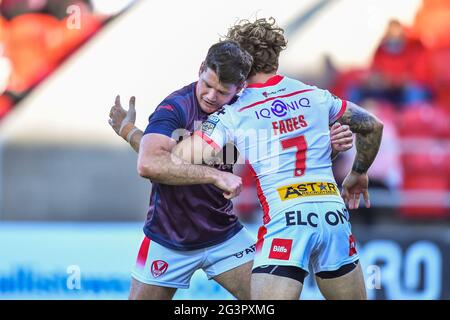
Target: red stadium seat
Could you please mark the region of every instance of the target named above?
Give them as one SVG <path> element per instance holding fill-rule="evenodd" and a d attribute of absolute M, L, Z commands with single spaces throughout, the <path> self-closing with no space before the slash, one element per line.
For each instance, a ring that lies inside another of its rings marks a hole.
<path fill-rule="evenodd" d="M 398 114 L 397 123 L 400 135 L 404 137 L 440 137 L 444 138 L 447 137 L 449 126 L 449 116 L 447 113 L 433 105 L 428 105 L 412 106 L 410 105 L 400 112 Z"/>
<path fill-rule="evenodd" d="M 403 216 L 419 218 L 449 218 L 449 208 L 445 207 L 447 192 L 450 186 L 446 175 L 444 175 L 440 172 L 436 171 L 436 175 L 406 175 L 404 183 L 403 191 L 418 192 L 412 195 L 408 198 L 402 199 L 403 204 L 400 211 Z M 421 204 L 411 202 L 419 200 L 423 203 Z"/>
<path fill-rule="evenodd" d="M 441 175 L 446 173 L 448 164 L 447 161 L 450 154 L 450 150 L 448 148 L 448 143 L 446 139 L 422 138 L 403 138 L 401 141 L 403 150 L 401 158 L 406 178 L 413 177 L 420 175 Z"/>
<path fill-rule="evenodd" d="M 450 46 L 443 48 L 429 51 L 429 59 L 430 67 L 432 75 L 432 83 L 433 89 L 436 94 L 437 102 L 441 105 L 450 113 Z"/>
<path fill-rule="evenodd" d="M 6 32 L 8 21 L 5 19 L 0 15 L 0 43 L 4 43 L 6 40 Z"/>
<path fill-rule="evenodd" d="M 44 14 L 24 14 L 16 17 L 9 22 L 7 32 L 6 51 L 6 55 L 11 59 L 13 67 L 13 72 L 8 90 L 16 92 L 24 92 L 39 82 L 54 70 L 65 56 L 71 53 L 89 37 L 99 29 L 102 23 L 101 19 L 86 12 L 81 15 L 80 28 L 74 29 L 67 28 L 67 20 L 58 20 L 51 16 Z"/>
<path fill-rule="evenodd" d="M 16 92 L 23 92 L 37 83 L 52 71 L 56 66 L 56 61 L 52 60 L 52 49 L 59 46 L 62 40 L 62 34 L 60 28 L 60 22 L 55 18 L 48 15 L 40 14 L 25 14 L 14 18 L 9 22 L 8 31 L 8 40 L 6 44 L 6 54 L 11 60 L 13 69 L 11 79 L 8 90 Z"/>

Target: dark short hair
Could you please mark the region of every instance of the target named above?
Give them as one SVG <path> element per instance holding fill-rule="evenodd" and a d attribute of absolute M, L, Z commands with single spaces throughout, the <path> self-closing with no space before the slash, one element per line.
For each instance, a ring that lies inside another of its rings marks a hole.
<path fill-rule="evenodd" d="M 285 49 L 287 45 L 287 41 L 284 36 L 284 30 L 276 25 L 276 22 L 274 18 L 267 19 L 263 18 L 251 22 L 247 20 L 241 20 L 228 30 L 228 33 L 225 39 L 237 41 L 241 47 L 249 53 L 253 59 L 253 65 L 249 75 L 252 76 L 259 72 L 266 73 L 270 73 L 278 69 L 280 52 Z"/>
<path fill-rule="evenodd" d="M 253 60 L 252 56 L 247 52 L 241 48 L 239 44 L 236 41 L 226 40 L 217 43 L 210 47 L 204 63 L 204 66 L 211 69 L 217 74 L 220 82 L 225 83 L 239 85 L 243 83 L 247 78 L 252 66 Z"/>

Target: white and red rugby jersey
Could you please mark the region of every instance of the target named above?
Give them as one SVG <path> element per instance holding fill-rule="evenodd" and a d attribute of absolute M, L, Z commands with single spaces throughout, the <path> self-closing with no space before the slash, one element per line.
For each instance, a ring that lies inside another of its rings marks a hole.
<path fill-rule="evenodd" d="M 339 119 L 345 111 L 347 103 L 327 91 L 281 75 L 275 75 L 263 84 L 253 84 L 248 86 L 236 102 L 227 106 L 213 114 L 203 123 L 202 131 L 195 132 L 215 148 L 219 150 L 228 142 L 233 142 L 251 167 L 256 179 L 258 196 L 264 211 L 264 222 L 267 223 L 270 217 L 302 202 L 329 201 L 343 202 L 336 185 L 332 170 L 329 125 Z"/>

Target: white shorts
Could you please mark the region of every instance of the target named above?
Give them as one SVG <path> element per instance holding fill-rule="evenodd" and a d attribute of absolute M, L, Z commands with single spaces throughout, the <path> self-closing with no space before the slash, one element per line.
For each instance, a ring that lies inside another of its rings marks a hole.
<path fill-rule="evenodd" d="M 355 241 L 351 231 L 351 225 L 349 221 L 349 214 L 344 204 L 337 202 L 312 202 L 310 203 L 303 203 L 284 212 L 276 215 L 264 226 L 260 228 L 258 235 L 257 251 L 253 268 L 270 265 L 297 266 L 306 271 L 310 270 L 314 273 L 325 271 L 334 271 L 345 265 L 353 262 L 359 259 L 356 249 Z"/>
<path fill-rule="evenodd" d="M 186 251 L 169 249 L 155 242 L 144 236 L 139 252 L 136 264 L 132 271 L 132 277 L 141 282 L 147 284 L 167 287 L 180 288 L 189 288 L 190 280 L 196 270 L 201 269 L 206 273 L 209 279 L 239 266 L 253 260 L 255 252 L 255 240 L 244 227 L 236 235 L 220 244 L 202 249 Z"/>

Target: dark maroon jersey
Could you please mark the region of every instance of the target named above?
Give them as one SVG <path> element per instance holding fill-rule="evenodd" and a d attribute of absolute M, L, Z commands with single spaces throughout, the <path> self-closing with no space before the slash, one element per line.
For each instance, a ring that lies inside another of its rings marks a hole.
<path fill-rule="evenodd" d="M 233 213 L 233 203 L 223 197 L 223 191 L 211 184 L 188 185 L 181 186 L 167 185 L 159 183 L 153 183 L 150 198 L 150 206 L 144 228 L 145 235 L 152 240 L 168 248 L 180 250 L 195 250 L 221 243 L 235 235 L 242 227 L 237 218 Z M 155 133 L 162 134 L 177 139 L 186 130 L 191 133 L 209 116 L 201 110 L 196 98 L 195 91 L 196 82 L 185 87 L 173 93 L 161 102 L 149 119 L 149 123 L 144 134 Z M 224 166 L 223 170 L 232 171 L 231 166 Z"/>

